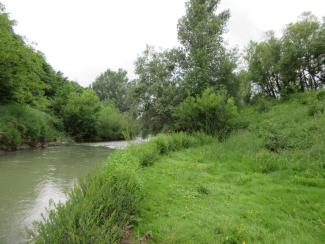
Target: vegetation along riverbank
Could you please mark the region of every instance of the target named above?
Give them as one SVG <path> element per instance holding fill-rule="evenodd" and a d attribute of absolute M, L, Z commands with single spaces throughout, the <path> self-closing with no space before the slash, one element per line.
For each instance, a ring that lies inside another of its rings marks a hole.
<path fill-rule="evenodd" d="M 178 46 L 165 50 L 147 46 L 134 62 L 134 74 L 129 75 L 124 69 L 105 70 L 86 88 L 53 69 L 41 52 L 14 31 L 15 22 L 0 3 L 0 150 L 16 150 L 27 145 L 32 147 L 45 146 L 50 142 L 73 140 L 79 142 L 126 140 L 139 136 L 153 135 L 152 139 L 141 145 L 131 145 L 127 149 L 115 151 L 103 167 L 80 180 L 69 195 L 66 204 L 54 204 L 48 214 L 29 231 L 31 243 L 238 243 L 325 243 L 325 40 L 325 18 L 321 19 L 308 12 L 303 12 L 296 21 L 285 26 L 281 34 L 270 31 L 259 41 L 252 41 L 241 51 L 226 44 L 225 36 L 231 11 L 219 9 L 220 0 L 188 0 L 185 4 L 185 12 L 177 24 Z"/>
<path fill-rule="evenodd" d="M 129 241 L 136 243 L 147 236 L 152 243 L 272 243 L 322 243 L 325 239 L 325 211 L 323 207 L 325 203 L 325 150 L 324 129 L 322 125 L 325 121 L 325 114 L 320 110 L 316 113 L 312 112 L 316 101 L 319 107 L 325 107 L 325 100 L 318 101 L 316 92 L 294 97 L 288 101 L 280 102 L 266 102 L 263 106 L 259 104 L 248 107 L 240 114 L 246 126 L 232 133 L 229 138 L 221 142 L 209 136 L 202 134 L 189 135 L 182 133 L 159 135 L 143 145 L 132 146 L 125 150 L 115 152 L 103 169 L 81 181 L 70 195 L 70 200 L 64 205 L 58 205 L 55 210 L 51 211 L 47 220 L 36 225 L 37 229 L 33 241 L 37 243 L 60 243 L 65 241 L 77 243 L 91 241 L 95 243 L 119 243 L 127 232 Z"/>

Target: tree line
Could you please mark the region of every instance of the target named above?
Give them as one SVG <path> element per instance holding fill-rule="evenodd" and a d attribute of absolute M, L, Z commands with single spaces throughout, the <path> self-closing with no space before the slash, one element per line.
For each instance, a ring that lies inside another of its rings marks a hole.
<path fill-rule="evenodd" d="M 224 36 L 230 15 L 229 11 L 218 11 L 220 0 L 188 0 L 186 4 L 186 13 L 179 21 L 177 26 L 179 45 L 175 48 L 164 50 L 157 50 L 149 45 L 135 61 L 135 79 L 129 79 L 126 71 L 122 69 L 115 71 L 109 69 L 99 75 L 89 88 L 82 88 L 76 82 L 70 81 L 59 72 L 54 71 L 40 52 L 35 50 L 13 31 L 14 22 L 10 19 L 2 5 L 0 12 L 0 104 L 12 103 L 24 104 L 53 115 L 58 121 L 56 126 L 77 140 L 103 140 L 132 137 L 140 132 L 147 134 L 172 131 L 202 131 L 223 138 L 238 125 L 237 116 L 239 109 L 259 97 L 268 97 L 276 99 L 283 99 L 294 93 L 319 89 L 323 87 L 325 80 L 325 18 L 321 21 L 310 13 L 304 13 L 297 22 L 287 25 L 280 38 L 272 32 L 267 33 L 265 40 L 258 42 L 250 42 L 243 55 L 225 45 Z"/>

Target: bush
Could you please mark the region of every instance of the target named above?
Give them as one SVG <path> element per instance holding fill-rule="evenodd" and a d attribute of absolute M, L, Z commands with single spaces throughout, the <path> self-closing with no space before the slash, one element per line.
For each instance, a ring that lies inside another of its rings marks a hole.
<path fill-rule="evenodd" d="M 97 126 L 97 135 L 99 140 L 114 140 L 125 139 L 129 140 L 135 137 L 139 134 L 139 127 L 136 121 L 132 120 L 127 114 L 123 114 L 117 110 L 113 103 L 106 102 L 102 105 L 98 115 Z"/>
<path fill-rule="evenodd" d="M 11 104 L 9 105 L 4 105 L 0 106 L 0 114 L 2 115 L 0 118 L 0 149 L 11 150 L 15 150 L 22 144 L 27 144 L 31 146 L 35 146 L 40 143 L 40 144 L 44 144 L 50 141 L 54 141 L 61 136 L 59 132 L 55 129 L 58 122 L 53 116 L 32 108 L 26 105 Z"/>
<path fill-rule="evenodd" d="M 265 141 L 265 147 L 269 150 L 273 152 L 280 152 L 280 151 L 288 148 L 289 146 L 287 140 L 287 138 L 283 135 L 276 131 L 272 131 L 266 136 Z"/>
<path fill-rule="evenodd" d="M 232 98 L 228 98 L 225 93 L 216 94 L 212 89 L 208 89 L 203 92 L 201 96 L 193 97 L 189 97 L 182 102 L 174 111 L 174 117 L 176 121 L 176 129 L 178 130 L 190 132 L 196 132 L 201 131 L 207 134 L 217 136 L 221 139 L 225 137 L 235 127 L 236 123 L 236 119 L 238 115 L 236 106 Z"/>
<path fill-rule="evenodd" d="M 97 125 L 98 113 L 100 109 L 100 102 L 94 91 L 90 90 L 86 90 L 81 93 L 83 94 L 71 93 L 70 97 L 67 102 L 63 109 L 63 117 L 65 128 L 68 134 L 78 141 L 83 141 L 92 140 L 96 138 L 97 131 L 96 126 Z"/>
<path fill-rule="evenodd" d="M 319 101 L 324 101 L 325 99 L 325 90 L 322 90 L 318 92 L 316 96 Z"/>
<path fill-rule="evenodd" d="M 156 144 L 154 143 L 148 143 L 146 144 L 141 146 L 137 146 L 133 149 L 135 154 L 136 154 L 138 159 L 141 166 L 151 166 L 158 157 L 159 156 L 159 152 Z"/>
<path fill-rule="evenodd" d="M 136 121 L 132 120 L 127 115 L 120 113 L 113 103 L 109 102 L 101 103 L 93 90 L 85 90 L 80 94 L 73 91 L 70 95 L 68 101 L 64 106 L 61 113 L 64 121 L 65 129 L 75 140 L 80 141 L 116 140 L 123 139 L 131 139 L 139 134 L 139 128 Z"/>

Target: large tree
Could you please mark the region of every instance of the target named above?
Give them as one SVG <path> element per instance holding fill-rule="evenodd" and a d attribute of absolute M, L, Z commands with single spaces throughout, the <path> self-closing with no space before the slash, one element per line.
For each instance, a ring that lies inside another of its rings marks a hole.
<path fill-rule="evenodd" d="M 92 87 L 96 93 L 102 101 L 109 100 L 113 102 L 117 107 L 122 112 L 126 111 L 128 107 L 126 103 L 126 99 L 128 82 L 127 71 L 119 68 L 117 72 L 109 69 L 105 71 L 105 72 L 98 76 L 94 83 L 93 82 Z"/>
<path fill-rule="evenodd" d="M 156 52 L 153 48 L 147 47 L 143 54 L 139 57 L 135 63 L 136 67 L 135 71 L 137 76 L 133 89 L 133 95 L 138 105 L 138 114 L 142 121 L 145 131 L 156 133 L 164 129 L 168 129 L 172 123 L 172 111 L 175 105 L 179 103 L 184 98 L 181 85 L 181 71 L 180 64 L 183 59 L 182 53 L 178 49 L 167 50 L 163 52 Z"/>
<path fill-rule="evenodd" d="M 229 11 L 223 11 L 217 14 L 217 10 L 220 0 L 191 0 L 186 3 L 186 15 L 180 19 L 178 26 L 178 37 L 186 58 L 186 65 L 183 67 L 185 72 L 185 85 L 188 95 L 196 95 L 200 94 L 208 87 L 212 87 L 218 89 L 223 88 L 234 93 L 234 70 L 236 66 L 233 55 L 225 50 L 223 36 L 226 29 L 226 25 L 230 15 Z"/>

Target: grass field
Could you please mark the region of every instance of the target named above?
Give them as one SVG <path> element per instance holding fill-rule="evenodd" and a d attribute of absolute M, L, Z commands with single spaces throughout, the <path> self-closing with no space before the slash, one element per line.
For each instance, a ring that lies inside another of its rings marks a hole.
<path fill-rule="evenodd" d="M 170 154 L 159 159 L 150 167 L 144 168 L 141 172 L 141 177 L 144 181 L 144 198 L 138 224 L 134 231 L 134 239 L 139 240 L 145 233 L 152 232 L 152 238 L 148 243 L 325 243 L 325 131 L 324 127 L 325 117 L 322 111 L 323 102 L 317 100 L 314 93 L 295 98 L 288 102 L 269 103 L 262 108 L 258 106 L 249 108 L 241 113 L 249 128 L 237 132 L 224 142 L 219 142 Z M 319 108 L 315 114 L 310 112 L 315 106 Z"/>

